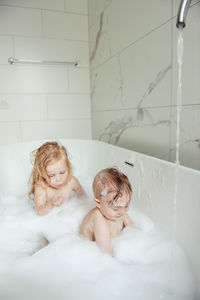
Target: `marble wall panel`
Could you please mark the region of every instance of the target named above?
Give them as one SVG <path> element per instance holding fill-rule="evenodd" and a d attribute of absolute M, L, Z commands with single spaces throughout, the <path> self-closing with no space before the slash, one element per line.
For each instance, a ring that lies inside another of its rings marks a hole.
<path fill-rule="evenodd" d="M 93 136 L 98 139 L 102 139 L 102 134 L 107 141 L 114 144 L 118 143 L 122 146 L 127 148 L 168 160 L 174 161 L 175 133 L 176 121 L 174 115 L 174 111 L 176 103 L 178 82 L 177 49 L 178 30 L 176 26 L 176 16 L 180 0 L 168 1 L 157 0 L 143 1 L 104 1 L 100 4 L 95 0 L 89 2 L 89 24 L 91 77 L 92 114 L 93 124 Z M 200 104 L 200 86 L 199 82 L 200 74 L 200 54 L 199 13 L 200 1 L 193 0 L 188 13 L 186 25 L 183 31 L 184 47 L 184 56 L 182 70 L 182 90 L 184 109 L 188 108 L 189 115 L 184 117 L 182 126 L 188 128 L 186 141 L 194 141 L 185 143 L 182 137 L 185 146 L 181 146 L 182 157 L 181 164 L 195 168 L 200 169 L 198 152 L 199 132 L 199 114 L 196 112 L 194 117 L 194 108 Z M 137 122 L 145 117 L 151 121 L 153 108 L 160 113 L 159 123 L 163 126 L 151 127 L 140 127 L 135 130 L 133 119 Z M 152 145 L 147 141 L 148 147 L 142 142 L 146 139 L 154 141 Z M 154 140 L 154 130 L 157 130 L 156 134 L 159 138 L 159 143 Z M 127 111 L 134 111 L 135 117 L 127 115 Z M 165 109 L 168 113 L 167 117 L 159 112 Z M 196 122 L 195 129 L 188 123 L 192 121 Z M 190 144 L 195 150 L 190 151 Z"/>
<path fill-rule="evenodd" d="M 180 164 L 188 167 L 200 170 L 200 105 L 189 105 L 187 106 L 183 106 L 180 116 L 180 129 L 179 144 L 180 142 L 179 158 Z M 175 163 L 176 160 L 176 141 L 177 119 L 177 113 L 176 108 L 173 108 L 172 113 L 171 139 L 170 154 L 170 160 Z"/>
<path fill-rule="evenodd" d="M 123 85 L 121 74 L 119 56 L 115 56 L 104 64 L 94 70 L 91 75 L 91 95 L 93 107 L 93 111 L 106 110 L 118 109 L 123 107 L 123 93 L 122 95 L 123 89 Z"/>
<path fill-rule="evenodd" d="M 182 82 L 182 104 L 200 104 L 200 54 L 200 39 L 197 37 L 200 37 L 200 2 L 197 4 L 192 6 L 189 10 L 187 17 L 187 21 L 186 26 L 182 32 L 183 42 L 183 57 L 181 74 Z M 175 21 L 174 19 L 173 28 L 173 70 L 172 93 L 172 103 L 176 105 L 177 97 L 178 75 L 177 47 L 177 44 L 179 33 L 175 25 Z"/>
<path fill-rule="evenodd" d="M 170 129 L 170 108 L 153 108 L 145 110 L 142 115 L 138 115 L 137 110 L 123 110 L 115 111 L 93 112 L 93 124 L 94 138 L 100 140 L 120 146 L 129 148 L 142 153 L 158 157 L 162 159 L 169 159 L 169 151 Z"/>
<path fill-rule="evenodd" d="M 148 1 L 144 0 L 138 1 L 126 0 L 125 3 L 119 0 L 111 2 L 106 12 L 106 16 L 107 20 L 106 24 L 108 33 L 111 37 L 111 50 L 113 54 L 119 51 L 123 48 L 129 45 L 165 22 L 170 19 L 171 15 L 171 1 L 155 0 Z"/>
<path fill-rule="evenodd" d="M 110 5 L 113 0 L 100 0 L 102 1 L 94 0 L 88 0 L 88 12 L 89 28 L 92 24 L 96 23 L 95 22 L 102 12 L 104 12 L 106 8 Z"/>
<path fill-rule="evenodd" d="M 121 66 L 120 68 L 121 72 L 123 96 L 123 102 L 125 107 L 140 108 L 145 107 L 168 106 L 170 105 L 171 95 L 171 71 L 172 67 L 171 62 L 171 47 L 170 43 L 171 39 L 171 28 L 170 23 L 168 23 L 161 27 L 131 46 L 120 53 L 120 62 Z"/>

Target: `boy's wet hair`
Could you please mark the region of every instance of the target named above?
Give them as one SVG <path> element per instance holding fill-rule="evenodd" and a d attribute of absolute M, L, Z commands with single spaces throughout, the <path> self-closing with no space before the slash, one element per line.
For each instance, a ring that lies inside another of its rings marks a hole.
<path fill-rule="evenodd" d="M 34 189 L 35 185 L 44 183 L 42 184 L 48 185 L 49 183 L 49 178 L 46 170 L 47 166 L 63 158 L 65 159 L 69 174 L 71 174 L 72 169 L 71 164 L 68 157 L 67 152 L 65 147 L 61 145 L 54 141 L 52 142 L 47 142 L 42 145 L 31 153 L 31 158 L 33 166 L 33 169 L 29 181 L 31 185 L 31 190 L 30 188 L 29 196 L 34 193 Z"/>
<path fill-rule="evenodd" d="M 112 204 L 119 198 L 117 197 L 121 197 L 124 192 L 129 195 L 129 200 L 131 200 L 132 192 L 132 188 L 129 180 L 127 176 L 118 170 L 118 169 L 114 167 L 112 168 L 108 168 L 104 169 L 97 174 L 94 179 L 93 184 L 93 190 L 95 198 L 102 200 L 108 194 L 112 192 L 116 193 L 114 197 L 109 201 L 110 203 L 108 204 Z"/>

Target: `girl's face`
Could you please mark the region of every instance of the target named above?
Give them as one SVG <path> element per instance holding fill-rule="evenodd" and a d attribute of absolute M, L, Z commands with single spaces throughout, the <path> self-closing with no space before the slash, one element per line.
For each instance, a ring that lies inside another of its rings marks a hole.
<path fill-rule="evenodd" d="M 64 158 L 61 158 L 60 160 L 53 162 L 55 163 L 49 164 L 46 168 L 47 175 L 49 178 L 49 185 L 53 188 L 57 189 L 61 189 L 67 182 L 69 173 L 68 170 L 68 168 L 66 162 Z"/>
<path fill-rule="evenodd" d="M 109 193 L 105 198 L 107 199 L 100 200 L 102 201 L 96 199 L 97 206 L 100 210 L 103 216 L 107 218 L 108 219 L 115 221 L 120 220 L 121 217 L 128 211 L 129 207 L 130 200 L 128 194 L 125 193 L 125 192 L 116 200 L 112 203 L 110 203 L 110 202 L 116 194 L 116 192 Z"/>

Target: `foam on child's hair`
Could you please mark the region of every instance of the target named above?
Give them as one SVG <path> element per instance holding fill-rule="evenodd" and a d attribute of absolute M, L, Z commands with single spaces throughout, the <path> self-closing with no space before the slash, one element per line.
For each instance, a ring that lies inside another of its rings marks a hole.
<path fill-rule="evenodd" d="M 1 267 L 0 274 L 0 298 L 5 299 L 36 300 L 34 299 L 63 300 L 102 299 L 117 300 L 131 299 L 138 300 L 186 300 L 194 298 L 194 282 L 185 256 L 182 250 L 175 242 L 165 239 L 149 218 L 133 208 L 131 202 L 129 214 L 136 224 L 136 228 L 125 228 L 112 242 L 114 258 L 102 252 L 95 243 L 81 237 L 78 232 L 82 219 L 89 210 L 94 207 L 93 196 L 89 186 L 83 186 L 90 196 L 88 200 L 72 198 L 70 202 L 54 208 L 48 215 L 41 217 L 37 216 L 33 209 L 33 202 L 26 197 L 19 199 L 12 195 L 0 198 L 0 263 Z M 44 236 L 49 240 L 49 245 L 45 244 Z"/>
<path fill-rule="evenodd" d="M 101 192 L 102 197 L 103 196 L 106 196 L 108 192 L 108 188 L 106 186 Z"/>

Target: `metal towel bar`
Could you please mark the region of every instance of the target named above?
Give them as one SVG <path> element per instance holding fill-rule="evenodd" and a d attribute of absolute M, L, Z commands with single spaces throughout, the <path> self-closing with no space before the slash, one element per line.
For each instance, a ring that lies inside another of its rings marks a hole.
<path fill-rule="evenodd" d="M 9 64 L 13 65 L 17 63 L 26 64 L 43 64 L 52 65 L 50 64 L 59 65 L 71 65 L 75 67 L 79 67 L 79 62 L 77 61 L 72 62 L 62 61 L 54 61 L 40 60 L 24 59 L 17 59 L 13 57 L 10 57 L 8 60 Z"/>

